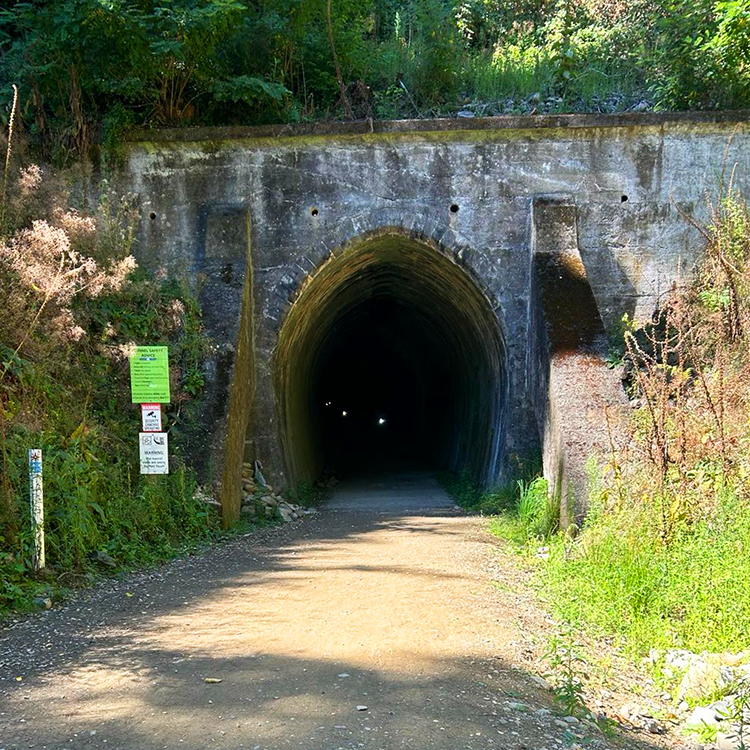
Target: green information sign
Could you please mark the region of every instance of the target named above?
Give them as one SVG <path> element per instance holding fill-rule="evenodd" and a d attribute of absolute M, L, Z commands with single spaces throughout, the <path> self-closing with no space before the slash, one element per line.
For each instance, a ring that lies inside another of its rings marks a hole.
<path fill-rule="evenodd" d="M 131 394 L 133 403 L 170 403 L 170 394 L 168 354 L 168 346 L 138 346 L 130 357 Z"/>

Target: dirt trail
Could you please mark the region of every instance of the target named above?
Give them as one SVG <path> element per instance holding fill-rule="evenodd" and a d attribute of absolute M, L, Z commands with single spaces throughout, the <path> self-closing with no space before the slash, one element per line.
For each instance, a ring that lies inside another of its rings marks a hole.
<path fill-rule="evenodd" d="M 524 614 L 512 596 L 493 587 L 492 574 L 496 559 L 482 519 L 460 515 L 451 509 L 389 512 L 327 509 L 301 522 L 232 541 L 193 557 L 97 589 L 69 604 L 9 626 L 0 641 L 0 748 L 93 748 L 133 750 L 220 748 L 335 750 L 342 748 L 442 750 L 569 747 L 582 739 L 589 748 L 601 748 L 613 742 L 578 724 L 569 724 L 552 714 L 550 696 L 521 669 L 527 644 L 523 630 Z M 362 505 L 343 488 L 330 508 Z M 428 486 L 436 505 L 448 505 L 433 484 Z"/>

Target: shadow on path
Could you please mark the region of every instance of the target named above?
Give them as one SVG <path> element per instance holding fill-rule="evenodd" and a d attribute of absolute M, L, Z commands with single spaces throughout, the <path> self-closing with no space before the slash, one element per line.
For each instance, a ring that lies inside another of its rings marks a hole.
<path fill-rule="evenodd" d="M 490 549 L 482 521 L 445 509 L 400 514 L 332 509 L 304 521 L 237 539 L 202 553 L 92 590 L 70 604 L 11 625 L 0 638 L 0 748 L 61 747 L 137 750 L 216 747 L 264 750 L 335 750 L 342 748 L 449 750 L 492 748 L 553 748 L 571 746 L 652 748 L 646 741 L 610 739 L 581 724 L 567 724 L 555 716 L 551 700 L 516 663 L 511 645 L 519 633 L 514 614 L 488 579 Z"/>
<path fill-rule="evenodd" d="M 379 472 L 371 470 L 354 478 L 346 479 L 339 485 L 326 505 L 328 510 L 368 510 L 385 513 L 420 512 L 454 507 L 454 502 L 443 487 L 438 482 L 431 471 L 403 468 L 397 471 Z"/>

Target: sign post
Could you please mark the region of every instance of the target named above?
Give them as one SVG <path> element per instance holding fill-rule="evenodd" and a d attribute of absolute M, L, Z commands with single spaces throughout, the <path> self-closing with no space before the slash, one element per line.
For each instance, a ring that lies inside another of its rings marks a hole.
<path fill-rule="evenodd" d="M 30 488 L 30 510 L 33 542 L 32 565 L 34 570 L 38 571 L 45 567 L 45 551 L 44 528 L 42 458 L 42 449 L 30 449 L 28 453 Z"/>
<path fill-rule="evenodd" d="M 138 346 L 130 356 L 131 392 L 132 402 L 141 404 L 142 431 L 139 436 L 140 474 L 169 474 L 168 447 L 168 434 L 162 431 L 161 404 L 170 402 L 168 346 Z"/>

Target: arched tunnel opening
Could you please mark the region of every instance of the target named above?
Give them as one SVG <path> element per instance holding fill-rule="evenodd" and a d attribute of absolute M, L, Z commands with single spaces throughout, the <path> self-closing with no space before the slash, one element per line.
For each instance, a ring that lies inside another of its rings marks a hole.
<path fill-rule="evenodd" d="M 341 476 L 392 472 L 405 468 L 466 471 L 485 485 L 495 480 L 499 467 L 507 397 L 506 355 L 500 328 L 490 303 L 469 275 L 441 251 L 423 242 L 394 232 L 361 241 L 326 263 L 301 291 L 282 326 L 275 361 L 276 386 L 288 483 L 313 482 L 328 469 Z"/>

